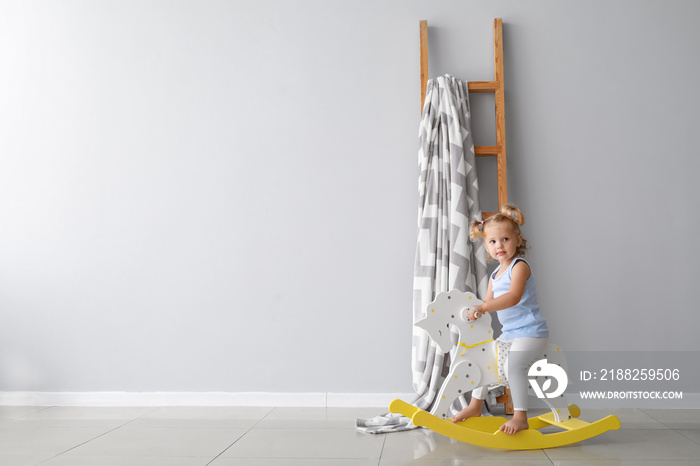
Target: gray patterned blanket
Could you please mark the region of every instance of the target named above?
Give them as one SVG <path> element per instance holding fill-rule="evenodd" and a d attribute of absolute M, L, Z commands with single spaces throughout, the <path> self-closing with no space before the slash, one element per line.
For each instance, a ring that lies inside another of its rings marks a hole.
<path fill-rule="evenodd" d="M 467 82 L 446 75 L 428 81 L 425 101 L 419 131 L 419 173 L 418 235 L 415 261 L 413 293 L 414 297 L 413 316 L 414 322 L 422 318 L 425 307 L 438 292 L 454 289 L 473 292 L 482 298 L 486 292 L 488 279 L 483 245 L 470 242 L 468 234 L 470 220 L 481 218 L 474 146 L 471 130 L 471 117 Z M 429 410 L 449 370 L 452 355 L 441 353 L 423 330 L 413 327 L 412 362 L 413 386 L 417 396 L 411 403 L 420 409 Z M 389 413 L 370 419 L 358 419 L 355 426 L 358 430 L 368 433 L 396 432 L 415 428 L 407 417 Z M 462 409 L 468 400 L 463 398 L 456 401 L 454 409 Z"/>

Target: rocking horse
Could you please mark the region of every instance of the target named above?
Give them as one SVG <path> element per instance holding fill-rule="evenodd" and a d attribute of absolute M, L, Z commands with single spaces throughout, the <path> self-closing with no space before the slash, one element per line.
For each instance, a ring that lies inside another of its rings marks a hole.
<path fill-rule="evenodd" d="M 494 385 L 507 385 L 505 378 L 507 363 L 507 345 L 499 346 L 493 336 L 489 312 L 474 321 L 468 319 L 466 313 L 469 307 L 483 303 L 474 294 L 453 290 L 440 293 L 426 308 L 426 317 L 414 324 L 425 330 L 444 354 L 457 347 L 449 373 L 437 396 L 437 401 L 429 414 L 401 400 L 394 400 L 389 407 L 390 411 L 411 418 L 413 425 L 422 426 L 457 440 L 476 445 L 494 448 L 524 450 L 556 447 L 581 441 L 620 427 L 619 418 L 611 415 L 592 423 L 579 420 L 580 410 L 575 404 L 567 405 L 563 392 L 566 387 L 566 361 L 563 351 L 551 343 L 546 351 L 534 358 L 528 374 L 530 385 L 529 394 L 541 398 L 550 409 L 550 413 L 528 419 L 530 428 L 509 436 L 498 429 L 507 419 L 500 417 L 473 417 L 457 423 L 451 423 L 450 408 L 457 396 L 479 387 Z M 555 425 L 563 431 L 544 434 L 537 429 Z M 457 327 L 460 339 L 455 343 L 451 337 L 451 326 Z"/>

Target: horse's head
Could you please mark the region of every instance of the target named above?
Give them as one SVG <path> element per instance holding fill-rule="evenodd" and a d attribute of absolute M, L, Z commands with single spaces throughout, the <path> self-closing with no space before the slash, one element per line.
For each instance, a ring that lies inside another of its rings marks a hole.
<path fill-rule="evenodd" d="M 450 324 L 459 327 L 460 343 L 472 344 L 480 343 L 493 338 L 491 326 L 491 318 L 488 313 L 475 321 L 468 320 L 465 313 L 469 307 L 484 303 L 472 293 L 454 290 L 439 293 L 432 302 L 426 306 L 426 317 L 418 321 L 415 325 L 425 330 L 443 353 L 447 353 L 454 345 L 450 336 Z"/>

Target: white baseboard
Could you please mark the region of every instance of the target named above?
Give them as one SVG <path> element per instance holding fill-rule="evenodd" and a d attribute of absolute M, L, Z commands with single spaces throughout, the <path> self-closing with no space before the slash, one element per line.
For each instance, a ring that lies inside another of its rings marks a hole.
<path fill-rule="evenodd" d="M 0 405 L 9 406 L 259 406 L 282 407 L 366 407 L 387 408 L 390 401 L 398 397 L 409 402 L 415 398 L 415 394 L 361 393 L 331 393 L 327 392 L 305 393 L 230 392 L 0 392 Z"/>

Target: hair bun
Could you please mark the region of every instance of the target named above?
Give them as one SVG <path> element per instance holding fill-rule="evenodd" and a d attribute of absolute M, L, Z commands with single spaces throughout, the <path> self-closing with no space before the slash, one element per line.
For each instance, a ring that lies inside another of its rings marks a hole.
<path fill-rule="evenodd" d="M 519 225 L 523 225 L 525 221 L 524 215 L 521 210 L 514 206 L 509 204 L 506 204 L 502 206 L 500 213 L 511 219 Z"/>

